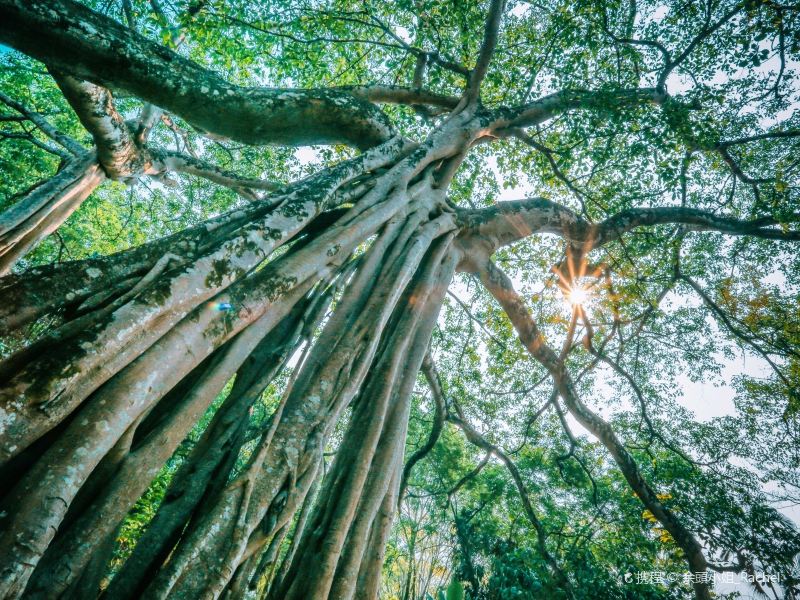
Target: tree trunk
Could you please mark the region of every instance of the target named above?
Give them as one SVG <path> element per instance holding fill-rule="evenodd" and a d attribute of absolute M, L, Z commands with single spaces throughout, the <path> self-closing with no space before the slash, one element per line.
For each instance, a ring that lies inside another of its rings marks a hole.
<path fill-rule="evenodd" d="M 225 482 L 232 468 L 246 431 L 248 410 L 277 372 L 296 342 L 298 323 L 303 315 L 301 309 L 298 314 L 288 316 L 273 332 L 259 340 L 269 328 L 260 329 L 258 321 L 223 348 L 185 393 L 183 398 L 175 398 L 155 426 L 140 435 L 137 430 L 133 448 L 116 466 L 116 471 L 105 478 L 103 489 L 83 511 L 83 515 L 65 531 L 63 527 L 48 549 L 28 585 L 26 597 L 53 597 L 70 585 L 80 575 L 83 565 L 90 561 L 95 540 L 111 534 L 138 498 L 142 495 L 161 468 L 238 368 L 237 380 L 227 400 L 177 477 L 181 489 L 178 526 L 182 526 L 192 514 L 201 494 L 214 492 L 208 489 L 212 476 Z M 155 558 L 170 548 L 164 548 L 165 542 L 175 534 L 174 527 L 168 532 L 159 526 L 155 531 L 163 534 L 159 545 L 150 538 L 146 547 L 150 557 Z M 105 565 L 110 554 L 97 559 Z M 136 589 L 132 584 L 127 589 L 131 593 Z"/>
<path fill-rule="evenodd" d="M 201 505 L 214 500 L 227 483 L 235 465 L 240 449 L 246 438 L 249 410 L 282 367 L 298 343 L 304 316 L 316 320 L 313 316 L 294 310 L 276 329 L 263 339 L 237 372 L 236 379 L 229 395 L 220 407 L 209 425 L 173 478 L 160 507 L 131 555 L 111 582 L 105 593 L 106 598 L 138 598 L 177 542 L 183 530 Z"/>
<path fill-rule="evenodd" d="M 0 276 L 6 275 L 14 264 L 42 240 L 56 230 L 105 179 L 105 175 L 97 162 L 96 156 L 90 151 L 68 162 L 58 173 L 36 188 L 21 200 L 0 215 Z"/>
<path fill-rule="evenodd" d="M 455 261 L 452 255 L 447 255 L 437 273 L 429 267 L 419 283 L 407 296 L 407 308 L 398 316 L 394 328 L 384 342 L 380 356 L 357 400 L 350 426 L 320 496 L 327 501 L 319 505 L 281 586 L 270 593 L 270 598 L 352 598 L 358 581 L 367 589 L 372 589 L 376 575 L 369 570 L 375 568 L 375 560 L 362 563 L 373 526 L 377 537 L 384 536 L 387 524 L 380 519 L 392 519 L 384 514 L 376 521 L 379 510 L 388 497 L 396 503 L 411 393 L 444 292 L 452 275 Z M 444 240 L 430 261 L 435 267 L 449 244 Z M 304 568 L 312 559 L 317 566 L 312 574 Z"/>
<path fill-rule="evenodd" d="M 29 589 L 36 594 L 69 586 L 91 559 L 86 549 L 95 535 L 110 533 L 201 413 L 256 345 L 303 298 L 319 278 L 333 277 L 357 247 L 380 232 L 345 287 L 344 295 L 285 398 L 285 411 L 278 412 L 246 471 L 191 520 L 197 525 L 186 531 L 145 593 L 145 597 L 219 595 L 243 558 L 268 541 L 273 532 L 255 532 L 271 508 L 276 514 L 276 528 L 288 522 L 309 488 L 325 438 L 367 374 L 392 311 L 434 240 L 455 228 L 455 217 L 433 185 L 432 163 L 451 154 L 473 135 L 469 115 L 451 121 L 424 146 L 409 154 L 404 142 L 393 141 L 293 186 L 269 204 L 263 217 L 239 225 L 234 214 L 206 231 L 221 231 L 227 238 L 199 245 L 209 250 L 177 257 L 177 267 L 169 267 L 172 256 L 162 255 L 134 287 L 97 313 L 87 331 L 68 323 L 38 345 L 52 352 L 11 357 L 1 370 L 9 378 L 3 396 L 4 428 L 0 430 L 0 444 L 6 462 L 56 427 L 59 432 L 2 501 L 5 533 L 0 537 L 3 579 L 0 589 L 9 596 L 20 594 L 49 546 L 53 548 Z M 179 421 L 162 423 L 163 444 L 154 432 L 150 442 L 125 454 L 105 492 L 92 500 L 70 535 L 67 528 L 55 539 L 73 501 L 126 431 L 132 431 L 151 413 L 158 414 L 160 401 L 207 357 L 223 352 L 183 400 L 185 408 L 171 411 Z M 310 226 L 343 185 L 392 163 L 339 219 L 315 233 Z M 360 556 L 387 482 L 377 483 L 368 519 L 359 525 Z M 261 270 L 253 270 L 277 247 L 296 237 L 289 250 Z M 189 569 L 202 556 L 210 567 L 202 571 Z M 288 497 L 282 507 L 272 505 L 283 489 Z M 161 542 L 168 548 L 175 534 L 165 534 Z M 138 575 L 136 589 L 145 584 Z"/>

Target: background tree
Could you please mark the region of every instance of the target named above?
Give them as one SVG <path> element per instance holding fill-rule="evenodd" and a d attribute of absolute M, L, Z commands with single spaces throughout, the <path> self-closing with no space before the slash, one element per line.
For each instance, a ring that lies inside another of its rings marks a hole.
<path fill-rule="evenodd" d="M 0 219 L 1 327 L 0 472 L 0 591 L 3 597 L 212 598 L 362 598 L 466 593 L 469 597 L 713 597 L 708 572 L 742 574 L 763 594 L 797 596 L 800 533 L 776 508 L 797 500 L 800 270 L 798 262 L 798 7 L 771 2 L 394 2 L 96 2 L 0 0 L 0 42 L 5 43 L 0 146 L 4 177 Z M 684 381 L 721 381 L 725 364 L 744 356 L 764 369 L 738 373 L 731 415 L 700 421 L 676 399 Z M 668 584 L 632 582 L 633 572 L 662 570 L 676 580 Z M 500 183 L 529 189 L 525 200 L 498 201 Z"/>

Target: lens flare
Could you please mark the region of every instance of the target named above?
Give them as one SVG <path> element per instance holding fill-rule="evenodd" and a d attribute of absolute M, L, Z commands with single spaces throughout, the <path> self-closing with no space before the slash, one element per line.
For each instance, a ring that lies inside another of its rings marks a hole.
<path fill-rule="evenodd" d="M 568 291 L 566 299 L 571 306 L 576 307 L 584 305 L 589 299 L 590 295 L 587 289 L 579 285 L 574 285 Z"/>

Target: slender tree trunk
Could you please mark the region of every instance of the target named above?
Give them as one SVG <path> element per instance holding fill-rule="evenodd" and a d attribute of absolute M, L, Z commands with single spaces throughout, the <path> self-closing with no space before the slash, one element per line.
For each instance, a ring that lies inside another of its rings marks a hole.
<path fill-rule="evenodd" d="M 266 597 L 269 590 L 273 587 L 279 587 L 293 561 L 296 552 L 311 515 L 314 503 L 317 499 L 317 493 L 324 475 L 324 470 L 323 465 L 319 465 L 317 473 L 317 476 L 305 498 L 294 529 L 290 545 L 282 562 L 280 568 L 274 576 L 267 579 L 262 597 Z M 256 578 L 264 574 L 259 570 L 256 574 Z"/>
<path fill-rule="evenodd" d="M 162 597 L 166 594 L 190 595 L 214 587 L 223 587 L 247 548 L 247 538 L 251 537 L 281 490 L 290 486 L 286 507 L 297 507 L 311 484 L 315 467 L 319 462 L 323 441 L 364 377 L 378 342 L 377 336 L 369 335 L 376 328 L 382 330 L 399 296 L 430 243 L 430 238 L 440 229 L 440 222 L 433 222 L 427 234 L 419 234 L 413 239 L 406 238 L 409 248 L 395 260 L 389 261 L 383 276 L 374 277 L 373 273 L 392 250 L 391 243 L 404 234 L 399 224 L 391 225 L 364 258 L 364 264 L 348 287 L 338 309 L 300 370 L 297 380 L 288 393 L 284 407 L 275 417 L 274 440 L 270 431 L 266 433 L 247 470 L 230 485 L 217 505 L 193 534 L 178 547 L 163 572 L 146 593 L 146 597 Z M 233 548 L 224 536 L 217 535 L 220 521 L 231 522 L 230 514 L 240 514 L 245 524 L 237 546 Z M 205 557 L 210 568 L 204 572 L 188 571 L 181 575 L 198 556 Z M 243 513 L 243 488 L 253 482 L 252 504 L 248 513 Z M 289 520 L 284 513 L 276 525 Z M 266 472 L 261 469 L 263 463 L 271 466 Z M 213 584 L 214 578 L 218 578 L 221 584 Z M 350 320 L 353 326 L 344 326 Z"/>
<path fill-rule="evenodd" d="M 354 597 L 358 599 L 374 600 L 378 598 L 380 587 L 382 567 L 384 562 L 386 546 L 394 519 L 399 493 L 397 470 L 395 476 L 391 483 L 372 525 L 368 543 L 363 556 L 359 571 Z"/>

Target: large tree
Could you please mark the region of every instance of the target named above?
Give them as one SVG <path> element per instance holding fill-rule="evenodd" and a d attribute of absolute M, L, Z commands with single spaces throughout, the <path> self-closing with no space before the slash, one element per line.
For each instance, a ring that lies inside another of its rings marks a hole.
<path fill-rule="evenodd" d="M 544 594 L 594 598 L 612 579 L 597 572 L 623 564 L 597 555 L 631 552 L 630 565 L 661 553 L 653 534 L 691 576 L 670 592 L 712 598 L 707 572 L 764 573 L 781 581 L 752 584 L 777 596 L 795 594 L 800 534 L 772 505 L 798 497 L 797 421 L 800 404 L 800 223 L 798 75 L 800 8 L 770 0 L 470 2 L 400 0 L 396 3 L 304 0 L 295 2 L 0 0 L 0 42 L 5 43 L 0 141 L 5 197 L 0 215 L 0 332 L 3 336 L 0 403 L 0 595 L 4 598 L 236 598 L 256 593 L 272 598 L 376 598 L 397 505 L 414 506 L 430 478 L 414 478 L 429 454 L 458 432 L 486 457 L 475 467 L 462 457 L 463 472 L 441 490 L 460 462 L 451 462 L 430 493 L 452 517 L 459 565 L 450 564 L 473 597 L 504 597 L 527 555 Z M 735 417 L 700 423 L 674 401 L 677 381 L 709 379 L 737 354 L 758 361 L 765 371 L 739 373 Z M 477 514 L 499 493 L 529 534 L 519 539 Z M 503 482 L 473 508 L 452 501 L 487 473 Z M 152 509 L 122 557 L 118 543 L 144 497 Z M 498 202 L 497 174 L 509 186 L 525 180 L 530 197 Z M 419 370 L 428 384 L 430 425 L 420 434 Z M 293 148 L 317 146 L 316 160 L 298 165 Z M 417 573 L 409 570 L 402 593 L 413 598 Z"/>

